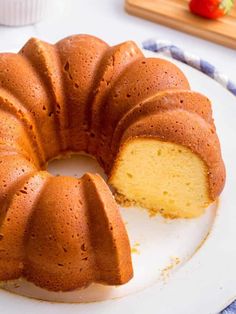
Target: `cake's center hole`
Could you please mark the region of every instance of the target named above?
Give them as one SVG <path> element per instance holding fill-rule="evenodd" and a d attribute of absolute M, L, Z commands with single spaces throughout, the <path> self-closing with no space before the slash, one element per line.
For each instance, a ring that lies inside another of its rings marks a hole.
<path fill-rule="evenodd" d="M 73 155 L 66 157 L 55 159 L 49 162 L 47 171 L 48 170 L 51 174 L 55 175 L 66 176 L 71 176 L 79 178 L 84 174 L 87 172 L 100 174 L 106 180 L 106 176 L 103 170 L 98 163 L 94 158 L 88 155 L 82 154 L 73 154 Z"/>

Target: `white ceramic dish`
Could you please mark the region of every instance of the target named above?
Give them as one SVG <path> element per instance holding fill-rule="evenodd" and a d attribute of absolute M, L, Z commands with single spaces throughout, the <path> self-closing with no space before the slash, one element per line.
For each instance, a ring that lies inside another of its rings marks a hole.
<path fill-rule="evenodd" d="M 215 120 L 222 147 L 223 155 L 226 164 L 227 174 L 227 182 L 216 211 L 216 203 L 209 209 L 203 217 L 193 220 L 177 220 L 171 221 L 165 220 L 160 217 L 150 217 L 144 210 L 136 209 L 121 209 L 122 215 L 127 223 L 127 227 L 133 249 L 133 259 L 135 275 L 134 279 L 126 285 L 112 288 L 95 285 L 83 291 L 66 294 L 66 300 L 72 302 L 81 301 L 85 302 L 103 300 L 107 301 L 78 304 L 63 304 L 38 301 L 0 290 L 0 312 L 9 314 L 22 313 L 55 313 L 59 314 L 72 313 L 90 313 L 122 313 L 195 314 L 206 314 L 217 313 L 233 300 L 236 296 L 236 247 L 234 243 L 236 238 L 236 199 L 234 195 L 236 183 L 236 142 L 234 138 L 236 133 L 236 99 L 221 86 L 196 70 L 172 60 L 185 72 L 193 89 L 204 93 L 212 100 Z M 86 170 L 100 172 L 98 166 L 92 161 L 85 157 L 79 157 L 66 162 L 56 161 L 51 167 L 51 171 L 55 173 L 75 175 L 79 176 Z M 32 295 L 62 302 L 62 296 L 58 294 L 48 293 L 24 282 L 17 282 L 21 287 L 16 288 L 14 284 L 9 284 L 7 288 L 22 294 Z M 151 53 L 145 53 L 149 56 L 156 56 Z M 205 242 L 204 241 L 210 230 L 211 231 Z"/>
<path fill-rule="evenodd" d="M 31 24 L 35 24 L 43 19 L 48 17 L 55 13 L 58 14 L 58 10 L 60 10 L 64 3 L 59 0 L 0 0 L 0 24 L 10 26 L 22 26 Z"/>

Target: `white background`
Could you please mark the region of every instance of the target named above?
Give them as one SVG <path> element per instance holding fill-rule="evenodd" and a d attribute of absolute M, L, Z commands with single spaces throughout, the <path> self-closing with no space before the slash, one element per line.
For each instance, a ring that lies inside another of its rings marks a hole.
<path fill-rule="evenodd" d="M 175 44 L 189 51 L 202 57 L 211 62 L 232 79 L 236 82 L 236 51 L 228 48 L 205 41 L 145 20 L 128 15 L 124 10 L 124 0 L 47 0 L 56 2 L 55 8 L 48 18 L 35 25 L 17 28 L 7 27 L 0 26 L 0 51 L 17 50 L 23 45 L 28 38 L 33 36 L 50 42 L 54 42 L 64 37 L 74 33 L 88 33 L 100 37 L 109 43 L 113 44 L 130 39 L 137 41 L 139 43 L 151 37 L 162 39 L 170 40 Z"/>

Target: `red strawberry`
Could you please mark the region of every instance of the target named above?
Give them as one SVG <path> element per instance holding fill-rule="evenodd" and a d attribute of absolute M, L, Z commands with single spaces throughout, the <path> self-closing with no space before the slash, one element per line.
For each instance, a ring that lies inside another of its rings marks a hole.
<path fill-rule="evenodd" d="M 229 13 L 229 12 L 233 6 L 234 2 L 234 0 L 191 0 L 189 4 L 190 9 L 193 13 L 209 19 L 216 19 L 225 15 Z"/>

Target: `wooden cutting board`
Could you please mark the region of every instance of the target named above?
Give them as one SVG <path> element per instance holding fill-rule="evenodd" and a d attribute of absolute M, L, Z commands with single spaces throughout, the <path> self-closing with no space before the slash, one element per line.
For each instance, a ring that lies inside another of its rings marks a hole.
<path fill-rule="evenodd" d="M 194 15 L 189 12 L 187 0 L 126 0 L 125 5 L 126 10 L 131 14 L 156 22 L 178 30 L 183 31 L 196 36 L 236 49 L 236 7 L 234 7 L 230 14 L 218 20 L 209 20 Z"/>

